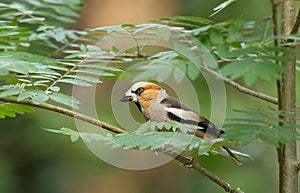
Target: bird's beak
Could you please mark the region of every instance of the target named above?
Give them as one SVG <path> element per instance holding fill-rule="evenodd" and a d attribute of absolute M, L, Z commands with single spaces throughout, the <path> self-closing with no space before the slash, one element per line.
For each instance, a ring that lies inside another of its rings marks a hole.
<path fill-rule="evenodd" d="M 137 102 L 138 100 L 138 99 L 135 93 L 132 93 L 131 90 L 128 90 L 125 94 L 120 100 L 122 102 L 126 102 L 130 101 Z"/>
<path fill-rule="evenodd" d="M 125 96 L 127 95 L 123 96 L 120 100 L 120 102 L 127 102 L 132 100 L 133 99 L 129 96 Z"/>

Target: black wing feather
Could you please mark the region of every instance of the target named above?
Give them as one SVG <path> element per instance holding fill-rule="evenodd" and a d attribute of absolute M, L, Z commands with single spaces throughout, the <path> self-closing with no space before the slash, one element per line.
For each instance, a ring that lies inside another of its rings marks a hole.
<path fill-rule="evenodd" d="M 216 137 L 217 138 L 224 133 L 224 131 L 219 129 L 218 127 L 211 122 L 205 118 L 203 116 L 203 121 L 198 122 L 196 121 L 191 120 L 183 119 L 182 118 L 177 116 L 170 112 L 168 112 L 167 115 L 170 120 L 172 120 L 186 124 L 188 124 L 202 127 L 203 128 L 203 132 L 206 132 Z M 182 103 L 178 100 L 174 98 L 170 97 L 167 97 L 160 102 L 168 107 L 181 109 L 194 112 L 198 114 L 198 113 L 186 105 Z M 201 115 L 198 116 L 202 117 Z"/>

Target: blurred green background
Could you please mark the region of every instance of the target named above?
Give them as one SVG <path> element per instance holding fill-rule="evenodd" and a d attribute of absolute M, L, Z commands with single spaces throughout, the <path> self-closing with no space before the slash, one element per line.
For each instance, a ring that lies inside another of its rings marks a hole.
<path fill-rule="evenodd" d="M 1 120 L 0 151 L 0 192 L 7 193 L 108 193 L 147 193 L 170 192 L 176 193 L 209 192 L 224 192 L 223 190 L 205 177 L 195 171 L 184 168 L 178 162 L 174 161 L 162 167 L 144 171 L 130 171 L 114 167 L 102 161 L 92 154 L 82 141 L 72 143 L 68 137 L 47 132 L 41 129 L 42 127 L 49 128 L 59 128 L 64 126 L 75 128 L 73 119 L 58 114 L 36 109 L 35 114 L 19 115 L 16 119 L 9 118 Z M 221 0 L 168 0 L 164 1 L 154 0 L 145 1 L 131 0 L 127 1 L 119 0 L 85 0 L 86 8 L 79 12 L 82 16 L 74 28 L 83 28 L 126 23 L 145 23 L 156 18 L 180 15 L 189 15 L 207 17 L 214 11 L 212 10 Z M 221 157 L 200 157 L 198 162 L 233 185 L 240 188 L 246 192 L 264 193 L 277 191 L 277 167 L 276 152 L 274 148 L 267 145 L 255 144 L 240 148 L 242 152 L 251 154 L 255 160 L 251 161 L 244 160 L 244 164 L 239 167 L 233 164 L 230 159 Z M 243 15 L 248 20 L 254 20 L 270 16 L 270 7 L 269 0 L 254 0 L 250 1 L 237 1 L 228 8 L 210 19 L 220 21 Z M 116 125 L 110 105 L 110 92 L 115 80 L 107 80 L 98 86 L 97 95 L 98 112 L 103 120 Z M 232 116 L 231 108 L 236 108 L 249 106 L 260 107 L 268 106 L 269 104 L 262 102 L 238 92 L 230 87 L 227 87 L 227 104 L 228 113 L 226 117 Z M 210 104 L 204 101 L 209 101 L 209 91 L 200 77 L 195 83 L 201 92 L 200 100 L 201 112 L 209 118 L 210 112 Z M 257 82 L 252 88 L 276 97 L 275 83 Z M 296 91 L 300 91 L 299 84 Z M 300 97 L 298 92 L 298 101 Z"/>

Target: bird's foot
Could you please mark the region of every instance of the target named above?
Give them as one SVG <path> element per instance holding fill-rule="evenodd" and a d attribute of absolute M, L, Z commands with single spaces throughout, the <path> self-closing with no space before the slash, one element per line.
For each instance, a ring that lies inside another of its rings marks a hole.
<path fill-rule="evenodd" d="M 192 156 L 196 151 L 196 149 L 194 149 L 186 153 L 187 154 L 183 157 L 189 158 L 187 157 L 192 157 Z"/>
<path fill-rule="evenodd" d="M 182 165 L 186 168 L 192 168 L 193 166 L 194 158 L 191 156 L 184 156 L 186 159 L 186 163 L 182 163 Z"/>
<path fill-rule="evenodd" d="M 164 146 L 157 149 L 154 150 L 155 155 L 158 156 L 159 156 L 159 153 L 164 151 L 167 149 L 164 147 Z"/>

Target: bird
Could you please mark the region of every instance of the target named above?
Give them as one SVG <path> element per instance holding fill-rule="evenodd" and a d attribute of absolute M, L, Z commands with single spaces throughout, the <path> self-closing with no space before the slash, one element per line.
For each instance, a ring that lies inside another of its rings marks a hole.
<path fill-rule="evenodd" d="M 147 120 L 159 122 L 176 121 L 182 123 L 191 125 L 195 127 L 194 135 L 201 138 L 208 139 L 213 139 L 220 138 L 225 132 L 217 127 L 217 126 L 200 114 L 194 110 L 177 99 L 170 96 L 167 93 L 162 87 L 157 84 L 150 82 L 135 82 L 120 100 L 122 102 L 134 102 L 138 109 L 143 115 L 146 121 Z M 236 164 L 241 165 L 241 161 L 236 157 L 228 147 L 222 145 L 222 155 L 224 153 L 232 159 Z M 200 126 L 203 129 L 199 129 Z"/>

